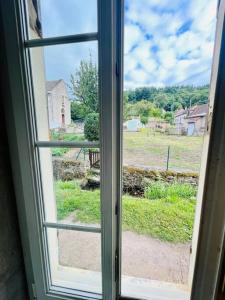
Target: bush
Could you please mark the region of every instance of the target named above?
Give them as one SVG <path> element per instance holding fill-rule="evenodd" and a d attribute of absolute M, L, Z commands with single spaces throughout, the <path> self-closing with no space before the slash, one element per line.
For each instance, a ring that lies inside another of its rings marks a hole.
<path fill-rule="evenodd" d="M 140 119 L 141 123 L 144 125 L 146 125 L 148 122 L 148 117 L 147 117 L 143 115 L 142 115 Z"/>
<path fill-rule="evenodd" d="M 97 113 L 91 113 L 89 114 L 88 114 L 85 120 L 84 127 L 84 132 L 85 138 L 89 141 L 98 141 L 99 139 L 99 114 Z"/>

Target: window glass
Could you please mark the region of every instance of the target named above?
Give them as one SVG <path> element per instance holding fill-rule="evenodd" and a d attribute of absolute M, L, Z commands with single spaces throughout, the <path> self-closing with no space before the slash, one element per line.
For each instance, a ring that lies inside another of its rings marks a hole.
<path fill-rule="evenodd" d="M 58 229 L 48 228 L 47 230 L 48 246 L 50 265 L 51 279 L 54 286 L 69 288 L 75 290 L 96 293 L 102 293 L 101 278 L 101 235 L 97 233 Z"/>
<path fill-rule="evenodd" d="M 99 109 L 98 86 L 98 63 L 97 59 L 98 55 L 97 42 L 85 42 L 87 43 L 61 45 L 44 47 L 32 48 L 31 53 L 32 71 L 34 86 L 34 94 L 38 135 L 38 139 L 44 141 L 50 140 L 71 141 L 97 141 L 99 138 Z M 87 121 L 85 133 L 85 121 Z"/>
<path fill-rule="evenodd" d="M 201 159 L 203 155 L 203 142 L 207 124 L 209 89 L 214 42 L 217 4 L 217 0 L 201 1 L 196 7 L 196 1 L 133 1 L 125 0 L 124 49 L 123 154 L 123 187 L 121 229 L 122 227 L 122 278 L 121 291 L 122 295 L 139 299 L 190 299 L 191 291 L 190 279 L 193 275 L 194 249 L 196 245 L 197 228 L 194 229 L 196 207 L 200 209 L 202 199 L 197 197 L 200 172 Z"/>
<path fill-rule="evenodd" d="M 97 0 L 65 0 L 67 1 L 59 0 L 43 0 L 39 1 L 35 0 L 28 0 L 28 10 L 30 27 L 29 30 L 29 36 L 31 39 L 36 38 L 41 38 L 61 36 L 86 33 L 93 32 L 97 32 Z"/>
<path fill-rule="evenodd" d="M 101 218 L 100 211 L 100 151 L 96 148 L 64 148 L 40 148 L 39 153 L 40 158 L 42 182 L 44 206 L 45 208 L 45 221 L 50 222 L 60 222 L 66 224 L 76 224 L 86 226 L 100 227 Z"/>

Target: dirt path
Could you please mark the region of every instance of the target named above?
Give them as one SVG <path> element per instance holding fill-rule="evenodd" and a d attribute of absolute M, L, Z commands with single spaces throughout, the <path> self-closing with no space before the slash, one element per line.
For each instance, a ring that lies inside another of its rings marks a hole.
<path fill-rule="evenodd" d="M 148 236 L 140 235 L 126 230 L 122 235 L 123 246 L 122 249 L 122 274 L 132 276 L 138 277 L 184 284 L 187 283 L 189 260 L 189 244 L 173 244 L 159 241 Z M 101 258 L 100 234 L 94 233 L 88 233 L 72 231 L 60 230 L 59 235 L 59 254 L 60 262 L 62 265 L 97 271 L 101 269 Z"/>

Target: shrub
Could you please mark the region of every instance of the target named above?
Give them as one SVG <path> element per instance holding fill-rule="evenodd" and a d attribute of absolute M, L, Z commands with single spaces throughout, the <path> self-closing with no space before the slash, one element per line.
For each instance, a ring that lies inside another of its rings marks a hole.
<path fill-rule="evenodd" d="M 141 123 L 144 125 L 146 125 L 148 122 L 148 117 L 147 117 L 143 115 L 142 115 L 140 119 Z"/>
<path fill-rule="evenodd" d="M 85 138 L 89 141 L 98 141 L 99 139 L 99 114 L 97 113 L 91 113 L 89 114 L 88 114 L 85 120 L 84 127 L 84 132 Z"/>

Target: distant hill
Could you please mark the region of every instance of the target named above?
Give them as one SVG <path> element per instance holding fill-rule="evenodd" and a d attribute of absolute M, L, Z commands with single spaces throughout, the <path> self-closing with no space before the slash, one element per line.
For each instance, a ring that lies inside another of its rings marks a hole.
<path fill-rule="evenodd" d="M 167 111 L 175 111 L 178 109 L 192 106 L 196 104 L 204 104 L 208 102 L 209 84 L 208 85 L 196 87 L 192 86 L 172 86 L 160 88 L 150 87 L 143 87 L 137 88 L 133 90 L 128 90 L 124 92 L 124 96 L 127 102 L 131 103 L 135 103 L 142 100 L 146 100 L 150 102 L 155 104 L 155 106 L 163 109 Z"/>

